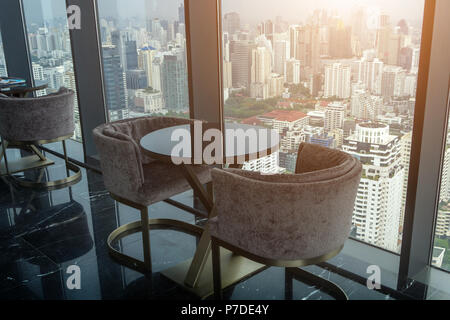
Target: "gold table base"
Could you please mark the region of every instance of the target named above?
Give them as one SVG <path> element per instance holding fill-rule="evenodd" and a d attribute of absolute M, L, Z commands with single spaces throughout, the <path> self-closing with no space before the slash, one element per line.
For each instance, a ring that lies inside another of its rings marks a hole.
<path fill-rule="evenodd" d="M 257 263 L 235 254 L 225 248 L 221 248 L 221 259 L 222 281 L 222 286 L 224 289 L 246 278 L 248 278 L 268 268 L 267 266 Z M 202 272 L 196 286 L 194 288 L 190 287 L 185 284 L 185 279 L 192 262 L 192 259 L 187 260 L 176 266 L 161 272 L 161 274 L 181 286 L 186 290 L 196 295 L 202 299 L 204 299 L 214 294 L 213 283 L 212 262 L 211 255 L 210 255 Z"/>

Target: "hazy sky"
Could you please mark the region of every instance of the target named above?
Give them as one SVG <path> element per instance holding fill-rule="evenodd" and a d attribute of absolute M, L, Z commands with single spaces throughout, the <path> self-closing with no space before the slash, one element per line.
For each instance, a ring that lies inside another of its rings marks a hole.
<path fill-rule="evenodd" d="M 345 13 L 349 13 L 354 6 L 361 5 L 365 5 L 369 7 L 378 7 L 391 15 L 394 19 L 405 18 L 409 20 L 421 20 L 423 15 L 424 0 L 223 0 L 223 13 L 234 11 L 239 13 L 244 23 L 251 23 L 258 22 L 265 19 L 273 19 L 279 15 L 289 21 L 302 21 L 313 10 L 317 8 L 338 9 Z M 113 5 L 117 1 L 117 5 L 119 16 L 123 17 L 144 16 L 145 12 L 145 3 L 148 3 L 155 17 L 172 20 L 178 18 L 178 6 L 185 1 L 183 0 L 99 0 L 105 6 Z"/>
<path fill-rule="evenodd" d="M 280 16 L 289 21 L 296 21 L 305 19 L 306 16 L 315 9 L 325 8 L 330 10 L 335 9 L 339 9 L 344 12 L 350 12 L 353 7 L 360 5 L 364 5 L 370 7 L 377 7 L 389 14 L 394 18 L 403 18 L 415 20 L 421 20 L 423 16 L 424 0 L 223 0 L 223 12 L 237 11 L 245 22 L 253 23 L 257 21 L 270 18 L 274 19 L 276 16 Z"/>

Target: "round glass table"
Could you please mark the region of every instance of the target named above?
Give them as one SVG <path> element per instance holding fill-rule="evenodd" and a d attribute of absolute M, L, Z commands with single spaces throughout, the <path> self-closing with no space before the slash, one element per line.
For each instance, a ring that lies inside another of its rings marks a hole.
<path fill-rule="evenodd" d="M 246 162 L 268 156 L 279 150 L 280 139 L 277 131 L 263 127 L 232 123 L 225 123 L 225 134 L 223 134 L 212 125 L 208 125 L 201 122 L 196 122 L 196 124 L 189 124 L 170 127 L 152 132 L 142 138 L 140 142 L 142 148 L 145 153 L 152 158 L 175 164 L 193 164 L 197 165 L 204 164 L 224 164 L 236 168 L 240 168 Z"/>

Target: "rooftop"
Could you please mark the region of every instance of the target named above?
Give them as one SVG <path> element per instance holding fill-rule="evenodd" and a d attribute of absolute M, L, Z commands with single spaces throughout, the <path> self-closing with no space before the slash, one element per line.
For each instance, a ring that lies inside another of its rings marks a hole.
<path fill-rule="evenodd" d="M 275 110 L 257 117 L 260 119 L 263 118 L 277 120 L 277 121 L 292 122 L 308 117 L 305 113 L 299 111 L 287 110 Z"/>

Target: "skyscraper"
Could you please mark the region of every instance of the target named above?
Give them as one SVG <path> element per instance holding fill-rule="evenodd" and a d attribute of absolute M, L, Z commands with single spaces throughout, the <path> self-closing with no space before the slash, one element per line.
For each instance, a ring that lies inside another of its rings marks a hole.
<path fill-rule="evenodd" d="M 325 118 L 324 129 L 326 133 L 330 132 L 336 129 L 342 129 L 345 118 L 346 108 L 346 106 L 339 102 L 333 102 L 335 103 L 330 103 L 325 109 Z"/>
<path fill-rule="evenodd" d="M 343 150 L 359 159 L 363 165 L 363 175 L 358 190 L 352 222 L 356 229 L 356 237 L 361 240 L 398 253 L 400 245 L 399 240 L 400 221 L 402 209 L 402 200 L 404 171 L 400 154 L 401 150 L 401 145 L 398 137 L 389 134 L 389 126 L 377 123 L 364 123 L 356 126 L 356 132 L 344 140 Z"/>
<path fill-rule="evenodd" d="M 330 27 L 330 53 L 331 57 L 336 58 L 348 58 L 352 57 L 351 36 L 351 27 L 345 26 L 341 20 L 335 26 Z"/>
<path fill-rule="evenodd" d="M 223 30 L 231 35 L 232 35 L 240 31 L 240 18 L 239 14 L 235 12 L 230 12 L 232 13 L 227 13 L 224 15 L 223 24 Z"/>
<path fill-rule="evenodd" d="M 360 60 L 353 62 L 354 74 L 354 81 L 363 83 L 370 93 L 376 95 L 381 95 L 381 87 L 384 63 L 377 59 L 370 60 L 364 57 Z"/>
<path fill-rule="evenodd" d="M 178 21 L 181 23 L 185 24 L 185 9 L 183 4 L 180 4 L 178 8 Z"/>
<path fill-rule="evenodd" d="M 148 46 L 140 49 L 138 57 L 138 64 L 140 69 L 145 70 L 145 71 L 147 75 L 147 79 L 148 85 L 154 87 L 153 80 L 153 61 L 155 57 L 156 51 L 156 49 L 152 47 Z"/>
<path fill-rule="evenodd" d="M 253 47 L 248 41 L 242 40 L 236 41 L 231 41 L 230 46 L 230 51 L 232 66 L 232 79 L 233 87 L 237 88 L 242 87 L 249 87 L 251 81 L 250 78 L 251 55 L 251 51 Z"/>
<path fill-rule="evenodd" d="M 290 59 L 286 61 L 286 82 L 290 84 L 298 84 L 300 83 L 301 73 L 301 62 L 298 60 L 294 59 Z"/>
<path fill-rule="evenodd" d="M 351 80 L 351 70 L 349 66 L 345 66 L 339 63 L 333 63 L 325 66 L 325 78 L 324 97 L 337 97 L 343 99 L 349 98 L 351 94 L 351 86 L 350 88 Z"/>
<path fill-rule="evenodd" d="M 128 110 L 128 106 L 126 86 L 126 78 L 120 63 L 120 57 L 115 46 L 103 46 L 103 58 L 104 74 L 105 88 L 106 102 L 109 110 L 113 115 L 114 120 L 118 120 L 122 119 Z"/>
<path fill-rule="evenodd" d="M 283 40 L 279 40 L 274 42 L 274 67 L 273 71 L 278 74 L 283 75 L 285 74 L 285 65 L 287 57 L 287 53 L 289 44 L 287 41 Z"/>
<path fill-rule="evenodd" d="M 269 87 L 269 80 L 271 76 L 272 66 L 272 58 L 270 53 L 266 47 L 259 47 L 252 50 L 251 70 L 251 78 L 250 76 L 251 84 L 251 98 L 266 99 L 270 96 Z"/>
<path fill-rule="evenodd" d="M 138 58 L 136 41 L 129 41 L 129 40 L 125 42 L 126 60 L 127 70 L 133 70 L 138 69 Z"/>
<path fill-rule="evenodd" d="M 405 87 L 406 71 L 400 67 L 394 66 L 385 66 L 383 70 L 382 82 L 381 93 L 385 99 L 389 99 L 393 97 L 401 97 L 405 96 Z"/>
<path fill-rule="evenodd" d="M 185 112 L 189 110 L 188 86 L 185 62 L 181 54 L 172 53 L 164 55 L 161 67 L 162 89 L 167 110 L 177 112 Z"/>

